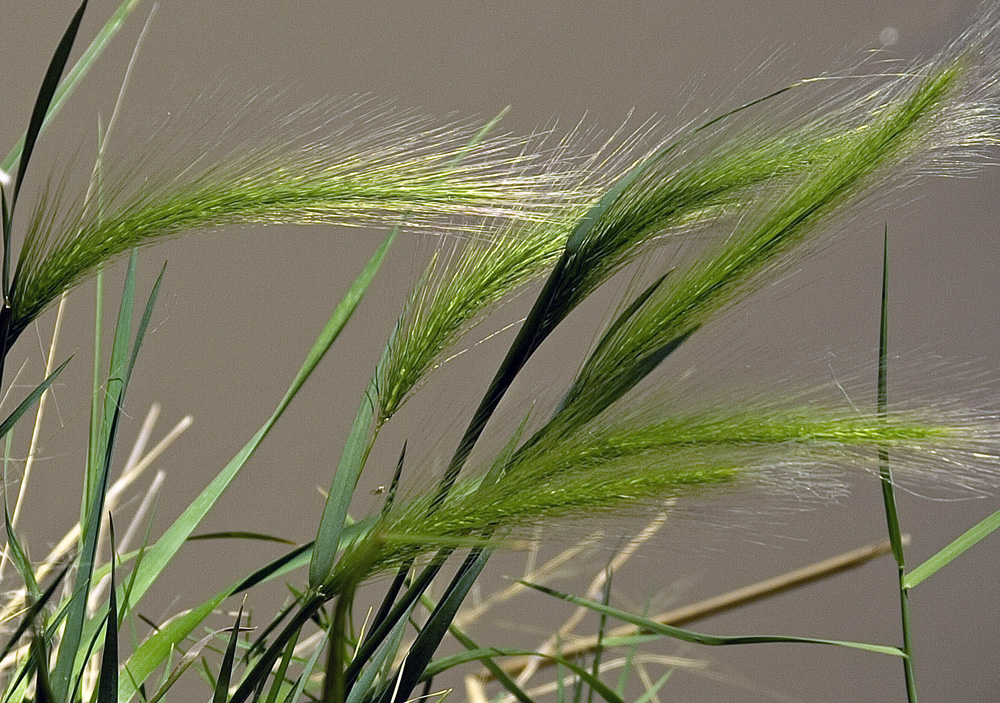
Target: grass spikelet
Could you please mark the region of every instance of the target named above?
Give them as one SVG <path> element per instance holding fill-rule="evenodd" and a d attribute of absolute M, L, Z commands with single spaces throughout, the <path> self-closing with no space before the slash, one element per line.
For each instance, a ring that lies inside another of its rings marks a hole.
<path fill-rule="evenodd" d="M 590 181 L 605 184 L 602 197 L 564 207 L 562 220 L 510 226 L 505 232 L 470 239 L 459 256 L 436 258 L 411 296 L 378 372 L 379 422 L 385 422 L 429 371 L 484 312 L 517 288 L 559 264 L 558 278 L 535 337 L 541 339 L 585 297 L 652 244 L 703 226 L 734 227 L 724 243 L 674 274 L 618 328 L 584 366 L 565 402 L 583 423 L 622 396 L 683 340 L 720 310 L 744 297 L 766 276 L 838 218 L 882 189 L 907 182 L 917 173 L 959 173 L 980 162 L 982 148 L 996 142 L 997 109 L 994 80 L 984 80 L 992 60 L 985 51 L 993 24 L 986 18 L 940 56 L 897 73 L 866 76 L 850 74 L 798 83 L 657 144 L 639 156 L 626 157 L 649 135 L 632 134 L 623 153 L 611 150 L 611 158 L 592 157 L 588 169 L 601 165 L 609 173 Z M 818 88 L 822 103 L 792 117 L 780 103 L 788 97 L 801 103 Z M 595 189 L 590 184 L 570 189 L 582 195 Z M 644 372 L 623 376 L 619 370 L 645 368 Z"/>
<path fill-rule="evenodd" d="M 562 411 L 584 423 L 623 395 L 685 339 L 725 307 L 741 299 L 787 259 L 791 250 L 800 246 L 838 215 L 867 197 L 874 186 L 884 185 L 889 168 L 896 178 L 908 162 L 925 163 L 950 150 L 980 145 L 996 139 L 992 132 L 979 132 L 986 103 L 962 104 L 962 90 L 968 79 L 968 56 L 962 55 L 943 63 L 934 62 L 857 101 L 865 109 L 860 115 L 841 112 L 823 116 L 801 134 L 831 134 L 833 138 L 811 142 L 818 150 L 807 160 L 812 166 L 794 174 L 786 168 L 767 186 L 780 195 L 766 197 L 767 207 L 752 205 L 727 239 L 669 277 L 608 336 L 584 364 L 564 402 Z M 955 120 L 971 130 L 960 140 Z M 957 140 L 946 147 L 944 134 Z M 622 374 L 623 369 L 637 369 L 632 375 Z M 841 121 L 847 124 L 838 132 L 834 130 Z"/>
<path fill-rule="evenodd" d="M 872 472 L 879 450 L 891 451 L 901 482 L 964 492 L 994 490 L 1000 481 L 1000 455 L 996 454 L 1000 420 L 989 413 L 957 410 L 893 411 L 884 418 L 813 403 L 788 407 L 757 402 L 725 408 L 667 414 L 656 408 L 630 412 L 559 435 L 541 432 L 504 460 L 500 470 L 456 483 L 448 496 L 430 511 L 435 496 L 424 495 L 399 503 L 372 532 L 385 542 L 375 570 L 381 571 L 460 540 L 483 540 L 485 535 L 526 534 L 530 529 L 566 519 L 591 518 L 597 514 L 631 514 L 715 490 L 737 491 L 745 498 L 755 488 L 773 499 L 785 497 L 805 506 L 845 495 L 840 474 L 847 470 Z"/>
<path fill-rule="evenodd" d="M 346 125 L 331 121 L 309 128 L 302 137 L 237 145 L 215 163 L 204 165 L 201 159 L 145 177 L 138 189 L 129 192 L 129 183 L 138 177 L 138 166 L 117 181 L 105 173 L 100 209 L 82 198 L 60 214 L 60 197 L 42 198 L 29 227 L 17 263 L 11 299 L 11 329 L 14 337 L 61 292 L 78 283 L 100 264 L 136 247 L 191 232 L 237 226 L 279 224 L 401 224 L 420 230 L 446 224 L 451 231 L 484 217 L 547 220 L 547 207 L 552 201 L 571 202 L 580 196 L 558 188 L 565 178 L 556 171 L 565 167 L 530 148 L 539 138 L 493 137 L 475 141 L 476 126 L 460 123 L 436 124 L 427 119 L 357 108 L 347 112 Z M 284 124 L 278 133 L 287 135 L 294 125 Z"/>
<path fill-rule="evenodd" d="M 558 175 L 561 162 L 578 164 L 575 169 L 562 172 L 561 191 L 578 195 L 552 203 L 549 217 L 535 221 L 485 221 L 480 231 L 448 241 L 451 251 L 437 251 L 410 296 L 398 321 L 386 354 L 375 373 L 378 395 L 378 425 L 387 421 L 433 368 L 442 363 L 445 355 L 467 331 L 520 287 L 550 271 L 558 259 L 575 224 L 624 168 L 634 164 L 636 146 L 649 136 L 652 126 L 645 124 L 622 137 L 624 126 L 588 155 L 582 154 L 583 141 L 588 138 L 578 126 L 553 149 L 548 171 Z"/>

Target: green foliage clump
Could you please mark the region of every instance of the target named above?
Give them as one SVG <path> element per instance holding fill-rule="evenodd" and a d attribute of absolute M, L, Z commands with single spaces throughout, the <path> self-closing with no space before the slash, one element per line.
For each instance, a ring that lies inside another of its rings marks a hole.
<path fill-rule="evenodd" d="M 130 258 L 107 376 L 97 364 L 80 521 L 64 549 L 36 569 L 17 536 L 17 512 L 6 513 L 7 551 L 25 585 L 6 605 L 5 614 L 21 617 L 0 658 L 7 676 L 4 701 L 160 700 L 214 639 L 226 641 L 217 668 L 205 663 L 215 701 L 401 701 L 437 673 L 464 661 L 481 660 L 512 697 L 533 700 L 496 662 L 517 651 L 478 647 L 455 623 L 459 608 L 494 550 L 557 521 L 667 511 L 686 501 L 761 490 L 771 495 L 842 495 L 831 468 L 866 465 L 882 479 L 891 549 L 898 565 L 904 637 L 900 647 L 799 637 L 702 635 L 565 594 L 553 594 L 640 627 L 627 643 L 655 634 L 708 645 L 791 642 L 853 647 L 902 658 L 910 700 L 916 698 L 907 592 L 998 526 L 992 517 L 918 568 L 907 572 L 893 490 L 900 475 L 989 489 L 997 482 L 997 417 L 945 406 L 906 411 L 887 402 L 884 296 L 878 408 L 869 413 L 791 397 L 701 407 L 687 399 L 637 390 L 698 332 L 797 258 L 824 245 L 823 237 L 881 191 L 910 183 L 923 174 L 971 170 L 1000 139 L 996 54 L 997 11 L 991 9 L 952 47 L 901 72 L 800 81 L 665 140 L 648 130 L 610 140 L 591 154 L 568 139 L 546 148 L 544 138 L 494 137 L 495 120 L 480 128 L 415 119 L 323 125 L 322 133 L 239 147 L 218 161 L 151 175 L 132 188 L 139 166 L 117 182 L 99 160 L 87 192 L 66 205 L 61 190 L 40 197 L 15 257 L 11 247 L 21 185 L 36 142 L 52 112 L 136 3 L 126 2 L 61 84 L 86 3 L 80 7 L 52 60 L 23 140 L 5 166 L 18 165 L 12 188 L 3 190 L 3 250 L 0 371 L 20 333 L 72 288 L 127 252 Z M 137 249 L 196 231 L 276 223 L 382 225 L 391 230 L 330 318 L 273 415 L 166 531 L 131 554 L 102 560 L 99 545 L 116 534 L 104 528 L 118 494 L 110 472 L 125 395 L 160 287 L 157 279 L 133 333 Z M 147 635 L 126 658 L 117 647 L 120 628 L 267 435 L 344 329 L 395 239 L 407 230 L 434 231 L 447 240 L 414 284 L 357 410 L 312 543 L 298 546 Z M 440 478 L 408 494 L 398 487 L 410 467 L 404 449 L 381 510 L 355 521 L 347 512 L 381 430 L 483 318 L 532 284 L 540 284 L 534 301 Z M 629 265 L 695 232 L 724 232 L 627 293 L 550 414 L 532 408 L 494 456 L 467 465 L 502 399 L 539 347 L 580 304 Z M 178 662 L 171 657 L 228 597 L 307 568 L 290 604 L 257 634 L 251 646 L 241 646 L 242 608 L 232 629 L 191 644 Z M 364 581 L 392 573 L 383 601 L 362 633 L 353 623 L 355 591 Z M 599 654 L 590 671 L 568 657 L 546 653 L 604 700 L 622 700 L 602 679 Z M 53 370 L 0 426 L 7 440 L 57 376 L 65 364 Z M 460 549 L 466 553 L 435 604 L 427 594 Z M 449 630 L 469 652 L 454 659 L 433 658 Z M 430 613 L 409 632 L 418 605 Z M 52 571 L 67 551 L 70 567 Z"/>

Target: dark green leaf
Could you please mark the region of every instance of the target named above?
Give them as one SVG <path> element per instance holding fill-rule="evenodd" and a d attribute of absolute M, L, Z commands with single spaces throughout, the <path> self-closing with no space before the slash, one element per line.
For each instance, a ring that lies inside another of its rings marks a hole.
<path fill-rule="evenodd" d="M 115 568 L 114 564 L 116 555 L 114 527 L 109 515 L 111 541 L 110 578 L 110 592 L 105 634 L 96 703 L 114 703 L 118 692 L 118 608 L 116 590 Z"/>
<path fill-rule="evenodd" d="M 228 696 L 228 691 L 231 680 L 237 645 L 241 629 L 243 606 L 241 605 L 237 614 L 236 621 L 231 631 L 227 647 L 216 683 L 213 698 L 213 703 L 226 703 Z"/>

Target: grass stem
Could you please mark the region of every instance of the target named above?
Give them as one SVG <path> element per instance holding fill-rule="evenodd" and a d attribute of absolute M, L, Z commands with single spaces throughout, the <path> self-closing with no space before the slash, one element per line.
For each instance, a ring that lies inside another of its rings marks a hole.
<path fill-rule="evenodd" d="M 917 703 L 917 694 L 913 660 L 913 640 L 907 589 L 905 585 L 905 560 L 902 537 L 895 498 L 893 478 L 887 449 L 881 448 L 879 452 L 879 472 L 889 538 L 893 555 L 897 565 L 900 602 L 900 609 L 903 643 L 901 649 L 904 654 L 903 665 L 908 703 Z M 882 422 L 886 422 L 888 409 L 887 385 L 888 381 L 888 230 L 886 226 L 883 244 L 883 270 L 881 300 L 877 392 L 877 415 Z"/>

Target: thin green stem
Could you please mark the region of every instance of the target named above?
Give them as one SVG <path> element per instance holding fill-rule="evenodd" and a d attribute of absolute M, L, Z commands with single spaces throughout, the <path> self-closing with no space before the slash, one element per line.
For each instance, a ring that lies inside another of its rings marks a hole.
<path fill-rule="evenodd" d="M 895 499 L 894 486 L 888 451 L 884 448 L 879 451 L 879 471 L 889 539 L 893 555 L 896 561 L 899 581 L 900 611 L 903 640 L 901 649 L 904 654 L 903 663 L 908 703 L 917 703 L 917 695 L 913 661 L 913 640 L 907 589 L 905 585 L 905 561 L 902 538 Z M 877 416 L 885 423 L 887 416 L 887 392 L 888 358 L 887 350 L 888 330 L 888 231 L 886 226 L 883 245 L 883 277 L 882 281 L 877 391 Z"/>

